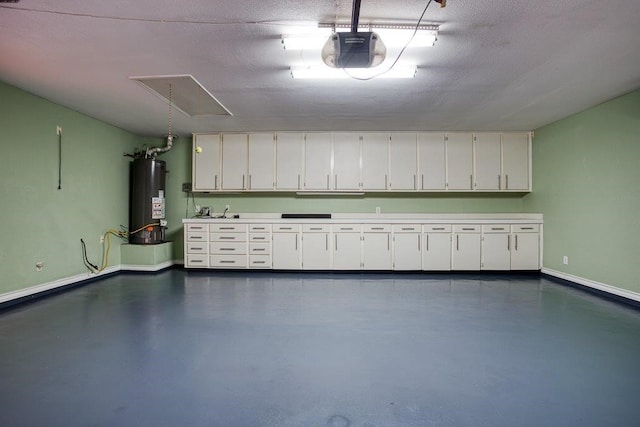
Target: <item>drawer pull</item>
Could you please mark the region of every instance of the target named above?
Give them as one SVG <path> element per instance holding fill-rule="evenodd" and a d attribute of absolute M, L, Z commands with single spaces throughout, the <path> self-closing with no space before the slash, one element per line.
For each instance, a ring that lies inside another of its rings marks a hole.
<path fill-rule="evenodd" d="M 193 260 L 189 263 L 195 264 L 196 263 L 201 263 L 204 261 L 200 260 Z"/>
<path fill-rule="evenodd" d="M 220 248 L 221 251 L 235 251 L 235 248 Z"/>
<path fill-rule="evenodd" d="M 253 248 L 253 252 L 262 252 L 266 250 L 265 248 Z"/>
<path fill-rule="evenodd" d="M 322 228 L 320 227 L 311 227 L 310 230 L 322 230 Z"/>
<path fill-rule="evenodd" d="M 280 227 L 280 230 L 292 230 L 292 227 Z"/>
<path fill-rule="evenodd" d="M 413 231 L 416 229 L 413 227 L 402 227 L 401 229 L 404 231 Z"/>
<path fill-rule="evenodd" d="M 266 261 L 254 261 L 251 263 L 256 264 L 266 264 Z"/>
<path fill-rule="evenodd" d="M 495 230 L 505 230 L 505 228 L 503 227 L 493 227 L 490 229 Z"/>
<path fill-rule="evenodd" d="M 220 230 L 235 230 L 235 227 L 220 227 Z"/>
<path fill-rule="evenodd" d="M 237 238 L 233 236 L 220 236 L 220 239 L 223 240 L 234 240 Z"/>
<path fill-rule="evenodd" d="M 463 227 L 462 230 L 465 231 L 475 231 L 475 228 L 467 228 Z"/>
<path fill-rule="evenodd" d="M 444 231 L 445 229 L 445 227 L 434 227 L 433 230 L 436 231 Z"/>
<path fill-rule="evenodd" d="M 382 227 L 372 227 L 372 230 L 384 230 L 384 228 Z"/>
<path fill-rule="evenodd" d="M 341 227 L 340 230 L 348 231 L 349 230 L 353 230 L 353 227 Z"/>
<path fill-rule="evenodd" d="M 191 247 L 192 250 L 203 250 L 203 248 L 201 247 Z"/>
<path fill-rule="evenodd" d="M 201 230 L 205 227 L 199 226 L 191 226 L 190 229 L 193 230 Z"/>
<path fill-rule="evenodd" d="M 265 230 L 265 227 L 254 227 L 251 229 L 256 230 Z"/>
<path fill-rule="evenodd" d="M 220 263 L 223 264 L 234 264 L 237 262 L 233 260 L 221 260 Z"/>
<path fill-rule="evenodd" d="M 533 227 L 521 227 L 521 230 L 532 230 L 535 228 Z"/>
<path fill-rule="evenodd" d="M 251 239 L 256 240 L 264 240 L 267 238 L 263 236 L 261 237 L 256 237 L 258 236 L 254 237 Z"/>
<path fill-rule="evenodd" d="M 201 236 L 191 236 L 190 239 L 195 240 L 200 240 L 204 238 Z"/>

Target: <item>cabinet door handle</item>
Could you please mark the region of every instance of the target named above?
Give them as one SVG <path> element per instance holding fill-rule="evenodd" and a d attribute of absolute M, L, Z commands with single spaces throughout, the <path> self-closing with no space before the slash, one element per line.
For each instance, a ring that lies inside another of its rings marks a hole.
<path fill-rule="evenodd" d="M 510 251 L 510 242 L 511 236 L 509 235 L 507 235 L 507 251 Z"/>
<path fill-rule="evenodd" d="M 459 235 L 456 235 L 456 250 L 459 251 Z"/>
<path fill-rule="evenodd" d="M 418 251 L 421 251 L 421 236 L 419 233 L 418 238 Z"/>
<path fill-rule="evenodd" d="M 426 251 L 429 251 L 429 234 L 427 234 L 426 237 Z"/>
<path fill-rule="evenodd" d="M 389 188 L 388 183 L 388 176 L 389 175 L 385 174 L 385 184 L 384 189 L 388 189 Z"/>
<path fill-rule="evenodd" d="M 421 174 L 421 189 L 424 190 L 424 174 Z"/>
<path fill-rule="evenodd" d="M 328 234 L 325 234 L 325 243 L 326 251 L 328 251 Z"/>
<path fill-rule="evenodd" d="M 330 176 L 331 175 L 327 174 L 327 190 L 331 189 L 330 188 Z"/>
<path fill-rule="evenodd" d="M 509 183 L 508 174 L 505 174 L 506 186 L 507 191 L 509 188 Z"/>
<path fill-rule="evenodd" d="M 334 179 L 334 189 L 337 189 L 338 187 L 338 176 L 339 175 L 335 174 Z"/>
<path fill-rule="evenodd" d="M 338 236 L 336 235 L 334 235 L 335 250 L 337 253 L 338 249 Z"/>
<path fill-rule="evenodd" d="M 296 233 L 295 238 L 295 249 L 297 252 L 298 248 L 298 236 Z"/>
<path fill-rule="evenodd" d="M 415 173 L 413 176 L 414 190 L 418 189 L 417 188 L 417 176 Z"/>
<path fill-rule="evenodd" d="M 299 173 L 297 176 L 297 188 L 300 189 L 300 184 L 301 178 Z"/>
<path fill-rule="evenodd" d="M 217 173 L 214 177 L 214 189 L 218 190 L 218 178 Z"/>
<path fill-rule="evenodd" d="M 501 176 L 502 175 L 498 174 L 498 189 L 502 188 L 501 187 Z"/>
<path fill-rule="evenodd" d="M 471 173 L 470 178 L 470 189 L 473 189 L 473 176 Z"/>
<path fill-rule="evenodd" d="M 518 248 L 518 236 L 516 233 L 515 238 L 515 249 L 517 252 Z"/>
<path fill-rule="evenodd" d="M 388 233 L 388 252 L 390 249 L 390 236 Z"/>

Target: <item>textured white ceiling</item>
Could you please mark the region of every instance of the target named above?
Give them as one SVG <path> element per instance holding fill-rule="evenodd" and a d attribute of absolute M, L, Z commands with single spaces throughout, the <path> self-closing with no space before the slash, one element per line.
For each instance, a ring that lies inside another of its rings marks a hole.
<path fill-rule="evenodd" d="M 417 78 L 408 80 L 336 81 L 293 80 L 287 68 L 318 60 L 310 53 L 284 51 L 279 38 L 293 24 L 350 20 L 352 0 L 113 0 L 102 2 L 79 0 L 22 0 L 18 3 L 0 4 L 0 80 L 86 114 L 142 135 L 161 135 L 167 132 L 168 107 L 162 100 L 130 80 L 128 76 L 191 74 L 233 113 L 233 117 L 188 117 L 179 113 L 173 115 L 173 131 L 184 135 L 194 132 L 252 130 L 531 130 L 640 87 L 640 0 L 504 0 L 448 1 L 446 9 L 433 2 L 423 22 L 440 24 L 440 37 L 434 48 L 408 50 L 402 59 L 419 64 Z M 428 0 L 362 0 L 360 22 L 416 22 Z"/>

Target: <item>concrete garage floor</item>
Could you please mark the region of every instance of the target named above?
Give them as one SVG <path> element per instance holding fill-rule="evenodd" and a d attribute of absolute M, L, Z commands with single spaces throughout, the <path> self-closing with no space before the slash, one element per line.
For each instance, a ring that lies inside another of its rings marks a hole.
<path fill-rule="evenodd" d="M 122 274 L 0 312 L 0 426 L 28 426 L 332 426 L 640 426 L 640 311 L 536 276 L 488 275 L 229 273 L 189 272 L 176 269 L 152 275 Z"/>

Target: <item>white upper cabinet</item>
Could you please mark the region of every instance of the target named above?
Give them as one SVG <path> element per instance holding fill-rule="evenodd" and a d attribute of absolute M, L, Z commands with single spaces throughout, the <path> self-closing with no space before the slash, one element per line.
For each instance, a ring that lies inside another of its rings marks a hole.
<path fill-rule="evenodd" d="M 475 151 L 475 169 L 474 190 L 499 190 L 501 181 L 501 133 L 478 133 L 474 135 Z"/>
<path fill-rule="evenodd" d="M 222 190 L 242 190 L 246 189 L 247 180 L 248 138 L 248 134 L 223 134 L 222 139 Z"/>
<path fill-rule="evenodd" d="M 389 161 L 389 137 L 387 133 L 379 132 L 374 133 L 362 133 L 362 188 L 365 190 L 388 190 Z"/>
<path fill-rule="evenodd" d="M 220 179 L 220 134 L 194 134 L 193 139 L 192 170 L 192 187 L 193 191 L 213 191 L 219 189 Z"/>
<path fill-rule="evenodd" d="M 416 145 L 417 137 L 415 133 L 392 133 L 390 136 L 390 169 L 389 190 L 418 190 L 417 179 L 417 147 Z"/>
<path fill-rule="evenodd" d="M 274 168 L 275 157 L 274 136 L 272 133 L 258 133 L 256 134 L 249 134 L 248 145 L 248 177 L 247 190 L 272 190 L 274 187 Z"/>
<path fill-rule="evenodd" d="M 418 190 L 444 190 L 446 181 L 445 156 L 445 133 L 422 133 L 418 134 Z"/>
<path fill-rule="evenodd" d="M 530 144 L 529 133 L 503 133 L 502 153 L 503 159 L 503 174 L 504 178 L 502 190 L 511 190 L 530 191 L 531 187 L 530 178 Z"/>
<path fill-rule="evenodd" d="M 305 171 L 304 188 L 307 190 L 330 190 L 330 184 L 332 153 L 332 142 L 333 138 L 331 133 L 307 133 L 305 144 Z"/>
<path fill-rule="evenodd" d="M 469 133 L 449 133 L 446 139 L 447 190 L 473 190 L 473 134 Z"/>
<path fill-rule="evenodd" d="M 276 189 L 281 190 L 301 190 L 302 188 L 304 142 L 305 134 L 297 132 L 283 132 L 276 135 Z"/>
<path fill-rule="evenodd" d="M 332 188 L 335 190 L 360 190 L 360 148 L 361 144 L 360 135 L 356 133 L 334 133 L 333 158 L 334 163 L 333 176 L 333 184 Z"/>

